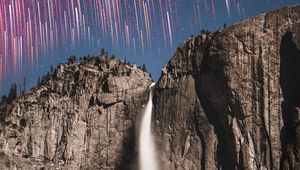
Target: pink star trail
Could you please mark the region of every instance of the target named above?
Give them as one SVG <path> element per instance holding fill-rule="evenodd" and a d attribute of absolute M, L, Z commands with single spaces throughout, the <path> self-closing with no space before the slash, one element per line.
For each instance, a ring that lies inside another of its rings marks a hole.
<path fill-rule="evenodd" d="M 0 83 L 10 74 L 16 74 L 26 68 L 33 68 L 37 66 L 40 60 L 48 61 L 61 49 L 71 52 L 79 48 L 91 49 L 100 48 L 105 44 L 109 44 L 115 48 L 132 51 L 152 49 L 155 44 L 161 41 L 162 46 L 156 48 L 152 51 L 160 51 L 164 49 L 174 49 L 174 36 L 183 27 L 182 23 L 184 19 L 184 11 L 182 7 L 186 0 L 0 0 Z M 216 5 L 220 2 L 224 4 L 228 17 L 230 17 L 231 10 L 235 8 L 238 12 L 242 11 L 244 0 L 224 0 L 220 1 L 210 0 L 194 0 L 189 1 L 193 15 L 191 21 L 191 27 L 195 30 L 202 28 L 202 20 L 203 13 L 208 13 L 213 18 L 210 22 L 216 22 L 217 18 L 217 10 Z"/>

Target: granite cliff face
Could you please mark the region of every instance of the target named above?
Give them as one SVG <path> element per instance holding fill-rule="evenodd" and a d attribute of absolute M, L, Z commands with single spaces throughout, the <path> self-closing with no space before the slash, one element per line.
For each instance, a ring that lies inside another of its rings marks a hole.
<path fill-rule="evenodd" d="M 46 77 L 43 83 L 39 87 L 34 89 L 24 96 L 17 99 L 1 113 L 2 117 L 0 136 L 0 169 L 38 169 L 42 168 L 51 169 L 57 168 L 70 169 L 130 169 L 134 168 L 135 148 L 135 130 L 134 126 L 137 115 L 147 101 L 148 95 L 148 87 L 152 81 L 148 73 L 143 71 L 135 65 L 129 65 L 124 63 L 115 57 L 110 58 L 102 57 L 83 58 L 80 64 L 74 62 L 59 65 L 50 76 Z"/>
<path fill-rule="evenodd" d="M 300 108 L 300 5 L 285 8 L 269 13 L 264 13 L 257 17 L 243 21 L 233 26 L 222 29 L 214 33 L 209 33 L 190 38 L 185 44 L 179 47 L 169 62 L 164 66 L 161 77 L 157 84 L 154 96 L 154 115 L 153 122 L 158 148 L 162 169 L 243 169 L 300 169 Z"/>

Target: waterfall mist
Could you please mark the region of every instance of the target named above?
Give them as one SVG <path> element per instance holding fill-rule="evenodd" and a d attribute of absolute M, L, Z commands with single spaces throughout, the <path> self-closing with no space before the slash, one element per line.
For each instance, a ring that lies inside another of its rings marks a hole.
<path fill-rule="evenodd" d="M 158 169 L 157 160 L 156 162 L 155 148 L 154 141 L 151 132 L 151 124 L 152 108 L 153 104 L 152 102 L 153 92 L 153 88 L 155 85 L 155 83 L 152 83 L 149 87 L 150 90 L 149 95 L 149 99 L 142 117 L 140 133 L 139 138 L 139 166 L 140 170 L 156 170 Z"/>

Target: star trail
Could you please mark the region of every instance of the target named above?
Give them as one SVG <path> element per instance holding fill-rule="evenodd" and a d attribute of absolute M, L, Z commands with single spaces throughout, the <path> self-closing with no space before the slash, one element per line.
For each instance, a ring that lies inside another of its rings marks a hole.
<path fill-rule="evenodd" d="M 31 70 L 41 65 L 41 61 L 47 62 L 53 60 L 62 62 L 66 59 L 56 59 L 61 53 L 68 54 L 75 53 L 79 50 L 87 52 L 93 51 L 102 47 L 106 47 L 118 53 L 125 52 L 130 56 L 137 56 L 157 60 L 165 51 L 170 52 L 185 38 L 177 38 L 184 31 L 186 35 L 200 32 L 199 30 L 207 27 L 204 25 L 216 25 L 220 19 L 225 17 L 230 19 L 233 14 L 245 17 L 245 11 L 250 2 L 246 0 L 0 0 L 0 89 L 13 81 L 17 81 L 17 78 L 11 78 L 21 73 L 25 74 L 27 70 Z M 5 91 L 0 90 L 1 94 Z M 269 3 L 268 0 L 264 4 Z M 152 55 L 144 55 L 148 53 Z"/>
<path fill-rule="evenodd" d="M 24 59 L 26 65 L 33 66 L 38 63 L 39 57 L 48 55 L 55 51 L 59 46 L 67 49 L 74 49 L 81 45 L 85 45 L 89 48 L 100 46 L 104 43 L 109 43 L 118 48 L 125 48 L 134 50 L 138 47 L 145 48 L 151 48 L 153 41 L 152 41 L 154 34 L 152 30 L 161 24 L 166 49 L 168 47 L 172 48 L 172 36 L 175 24 L 178 24 L 177 11 L 176 1 L 165 0 L 149 0 L 145 1 L 137 0 L 130 1 L 124 0 L 34 0 L 22 0 L 18 1 L 10 0 L 5 0 L 0 7 L 0 40 L 2 48 L 0 49 L 1 63 L 1 77 L 2 79 L 8 66 L 15 72 L 23 68 Z"/>

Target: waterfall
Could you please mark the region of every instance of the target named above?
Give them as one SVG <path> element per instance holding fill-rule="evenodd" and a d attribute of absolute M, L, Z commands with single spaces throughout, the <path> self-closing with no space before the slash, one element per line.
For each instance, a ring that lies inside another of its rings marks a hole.
<path fill-rule="evenodd" d="M 153 88 L 155 85 L 155 83 L 152 83 L 149 87 L 150 92 L 149 93 L 149 97 L 147 105 L 143 114 L 141 125 L 139 140 L 139 164 L 140 170 L 158 170 L 157 165 L 155 153 L 155 148 L 153 138 L 151 132 L 151 122 L 152 108 L 153 104 L 152 102 L 153 92 Z"/>

